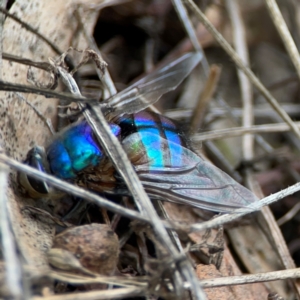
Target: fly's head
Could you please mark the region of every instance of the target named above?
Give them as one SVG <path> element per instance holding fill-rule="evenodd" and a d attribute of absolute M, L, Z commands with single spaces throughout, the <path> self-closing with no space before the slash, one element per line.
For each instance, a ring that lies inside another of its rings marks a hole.
<path fill-rule="evenodd" d="M 40 198 L 46 198 L 54 191 L 45 181 L 39 180 L 27 174 L 20 172 L 18 175 L 18 179 L 24 193 L 31 197 L 35 199 Z M 49 165 L 47 159 L 46 152 L 44 148 L 45 147 L 35 146 L 28 153 L 24 163 L 42 172 L 49 174 L 50 172 Z"/>

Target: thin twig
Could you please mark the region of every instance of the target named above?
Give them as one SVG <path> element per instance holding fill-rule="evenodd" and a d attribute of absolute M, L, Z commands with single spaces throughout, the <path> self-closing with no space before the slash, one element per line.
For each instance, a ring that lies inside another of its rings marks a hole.
<path fill-rule="evenodd" d="M 255 125 L 250 127 L 244 128 L 246 127 L 235 127 L 217 130 L 206 132 L 200 134 L 196 134 L 192 136 L 192 140 L 195 142 L 203 142 L 209 140 L 221 139 L 226 138 L 234 137 L 251 133 L 269 133 L 286 132 L 291 130 L 289 126 L 285 123 L 279 123 L 277 124 L 273 124 Z M 299 129 L 300 127 L 300 122 L 295 122 L 295 124 Z"/>
<path fill-rule="evenodd" d="M 188 120 L 191 118 L 193 111 L 190 109 L 176 108 L 178 109 L 170 109 L 165 111 L 164 115 L 172 119 L 177 120 Z M 227 114 L 227 109 L 223 107 L 214 107 L 213 109 L 208 111 L 205 117 L 205 123 L 206 125 L 210 123 L 214 120 L 218 118 L 222 118 L 227 117 L 226 112 Z M 275 114 L 278 115 L 272 110 L 270 110 L 269 105 L 261 104 L 263 105 L 256 105 L 254 108 L 254 114 L 256 118 L 269 118 Z M 300 104 L 290 104 L 288 103 L 281 106 L 291 117 L 297 117 L 300 113 Z M 243 111 L 239 108 L 231 107 L 231 119 L 233 118 L 237 121 L 242 115 Z"/>
<path fill-rule="evenodd" d="M 8 177 L 7 175 L 8 171 L 6 166 L 2 163 L 0 163 L 0 221 L 1 243 L 1 248 L 4 260 L 6 262 L 5 267 L 6 274 L 5 279 L 7 286 L 11 296 L 15 299 L 21 299 L 21 295 L 23 295 L 22 281 L 21 268 L 20 269 L 21 264 L 17 256 L 17 251 L 14 237 L 11 231 L 10 220 L 8 212 L 7 185 Z"/>
<path fill-rule="evenodd" d="M 6 53 L 2 53 L 2 58 L 6 60 L 13 61 L 22 64 L 35 67 L 47 71 L 51 68 L 51 64 L 46 62 L 37 62 L 33 61 L 30 59 L 23 58 L 21 57 Z"/>
<path fill-rule="evenodd" d="M 85 26 L 82 22 L 82 8 L 78 6 L 78 10 L 75 11 L 76 16 L 80 26 L 87 41 L 90 49 L 93 49 L 102 60 L 102 56 L 96 43 L 94 37 L 89 34 L 88 34 Z M 100 80 L 102 81 L 107 88 L 109 92 L 109 96 L 111 96 L 117 93 L 117 91 L 109 73 L 107 69 L 103 76 L 96 67 L 96 71 Z"/>
<path fill-rule="evenodd" d="M 59 271 L 55 271 L 51 270 L 52 271 L 45 271 L 44 275 L 54 280 L 57 280 L 71 284 L 77 285 L 81 284 L 83 285 L 97 283 L 101 283 L 112 284 L 116 286 L 133 286 L 143 288 L 147 288 L 151 277 L 147 276 L 130 277 L 114 276 L 105 276 L 97 274 L 93 274 L 94 276 L 83 275 L 79 275 L 72 273 L 68 273 Z"/>
<path fill-rule="evenodd" d="M 209 69 L 209 65 L 205 56 L 202 48 L 198 40 L 196 30 L 195 30 L 190 18 L 189 17 L 185 7 L 182 2 L 182 0 L 172 0 L 173 4 L 182 23 L 195 50 L 203 54 L 203 58 L 201 62 L 202 65 L 204 69 L 205 74 L 208 76 Z"/>
<path fill-rule="evenodd" d="M 192 283 L 198 281 L 190 263 L 185 256 L 180 255 L 178 251 L 172 242 L 162 222 L 158 216 L 148 196 L 145 192 L 136 174 L 123 149 L 114 135 L 110 131 L 110 129 L 99 107 L 92 107 L 92 109 L 95 113 L 97 124 L 93 122 L 90 124 L 97 138 L 100 137 L 100 143 L 104 149 L 109 155 L 115 167 L 123 178 L 134 199 L 139 210 L 145 218 L 149 219 L 159 241 L 175 261 L 181 256 L 181 262 L 178 266 L 181 273 L 185 278 L 186 281 Z M 193 292 L 197 297 L 197 299 L 205 299 L 204 295 L 200 288 L 192 284 Z"/>
<path fill-rule="evenodd" d="M 203 58 L 202 57 L 201 63 L 206 73 L 208 72 L 209 66 L 201 46 L 197 38 L 196 32 L 181 0 L 173 0 L 173 4 L 183 25 L 196 51 L 202 54 Z M 192 292 L 195 299 L 207 299 L 202 289 L 197 287 L 197 279 L 191 267 L 187 261 L 187 259 L 184 255 L 185 259 L 181 267 L 188 283 L 190 283 Z M 180 290 L 179 284 L 180 284 L 177 272 L 173 275 L 175 288 Z M 180 243 L 176 234 L 171 230 L 171 235 L 176 245 L 176 241 Z M 164 211 L 163 204 L 161 207 L 162 211 Z M 177 251 L 173 251 L 173 255 L 175 255 Z M 178 246 L 179 252 L 182 249 Z M 172 257 L 175 259 L 176 256 Z"/>
<path fill-rule="evenodd" d="M 17 84 L 8 82 L 0 81 L 0 90 L 5 91 L 15 92 L 30 93 L 39 94 L 37 95 L 42 95 L 49 98 L 57 98 L 62 100 L 66 100 L 70 102 L 88 102 L 91 104 L 99 101 L 97 100 L 99 99 L 95 99 L 80 97 L 76 97 L 69 93 L 56 92 L 51 90 L 47 90 L 32 86 Z"/>
<path fill-rule="evenodd" d="M 210 67 L 210 71 L 204 87 L 202 91 L 193 113 L 190 125 L 189 133 L 191 134 L 198 131 L 199 128 L 203 119 L 204 111 L 212 96 L 216 88 L 220 75 L 221 69 L 218 65 L 213 65 Z"/>
<path fill-rule="evenodd" d="M 1 14 L 0 17 L 0 81 L 3 77 L 3 71 L 2 73 L 3 67 L 3 32 L 4 22 L 5 18 L 3 14 Z M 4 6 L 5 8 L 7 4 L 7 0 L 0 0 L 0 9 L 4 9 Z"/>
<path fill-rule="evenodd" d="M 282 226 L 285 223 L 289 221 L 296 215 L 297 215 L 300 209 L 300 203 L 295 204 L 292 208 L 293 209 L 291 209 L 279 219 L 277 221 L 278 226 Z"/>
<path fill-rule="evenodd" d="M 47 296 L 46 297 L 36 296 L 29 299 L 31 300 L 76 300 L 80 299 L 89 300 L 96 300 L 117 299 L 121 299 L 135 297 L 142 296 L 146 294 L 146 290 L 142 288 L 134 287 L 129 287 L 125 288 L 121 288 L 110 290 L 101 290 L 81 292 L 65 293 L 64 294 Z"/>
<path fill-rule="evenodd" d="M 247 284 L 261 282 L 273 281 L 278 280 L 282 280 L 294 278 L 300 278 L 300 267 L 295 269 L 285 270 L 269 272 L 265 273 L 259 273 L 251 275 L 245 275 L 231 276 L 222 278 L 206 279 L 200 281 L 201 286 L 204 288 L 208 288 L 224 286 L 230 286 L 234 285 Z"/>
<path fill-rule="evenodd" d="M 299 78 L 300 80 L 300 57 L 299 52 L 295 43 L 292 37 L 284 19 L 275 0 L 265 0 L 268 9 L 270 13 L 272 19 L 284 44 L 291 59 L 294 65 Z"/>
<path fill-rule="evenodd" d="M 8 177 L 7 175 L 8 171 L 6 166 L 2 163 L 0 163 L 0 223 L 1 247 L 4 260 L 6 263 L 5 267 L 6 275 L 5 280 L 9 291 L 11 296 L 16 299 L 20 299 L 24 292 L 21 283 L 22 283 L 21 266 L 20 262 L 17 256 L 17 252 L 14 237 L 11 230 L 10 220 L 8 210 L 7 187 Z M 0 37 L 2 37 L 3 19 L 1 15 L 0 28 Z M 0 78 L 2 78 L 2 59 L 0 58 L 1 61 L 0 66 Z M 5 5 L 4 1 L 0 1 L 1 5 Z M 1 44 L 0 46 L 2 50 L 2 38 L 0 38 Z"/>
<path fill-rule="evenodd" d="M 233 40 L 236 52 L 240 57 L 243 62 L 246 66 L 250 65 L 249 60 L 249 55 L 246 42 L 246 35 L 244 25 L 240 11 L 240 9 L 237 0 L 226 0 L 227 11 L 231 21 L 233 34 Z M 243 106 L 243 114 L 242 123 L 243 127 L 249 127 L 253 125 L 253 111 L 252 86 L 247 76 L 241 70 L 237 70 L 241 93 L 241 97 Z M 243 149 L 242 153 L 245 160 L 249 160 L 253 159 L 254 151 L 253 147 L 254 145 L 254 138 L 252 134 L 247 134 L 243 136 Z"/>

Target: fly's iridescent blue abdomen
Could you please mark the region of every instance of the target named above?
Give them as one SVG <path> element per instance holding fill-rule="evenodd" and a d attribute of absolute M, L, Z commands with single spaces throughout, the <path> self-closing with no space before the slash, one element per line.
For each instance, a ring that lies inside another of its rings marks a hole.
<path fill-rule="evenodd" d="M 161 167 L 178 167 L 182 166 L 182 156 L 181 158 L 182 147 L 187 147 L 187 143 L 185 137 L 171 120 L 158 114 L 145 111 L 134 114 L 122 116 L 117 122 L 121 129 L 121 137 L 123 146 L 127 152 L 143 153 L 143 160 L 147 162 L 150 172 L 152 168 Z M 166 141 L 166 144 L 161 141 Z M 127 149 L 129 147 L 132 149 Z"/>

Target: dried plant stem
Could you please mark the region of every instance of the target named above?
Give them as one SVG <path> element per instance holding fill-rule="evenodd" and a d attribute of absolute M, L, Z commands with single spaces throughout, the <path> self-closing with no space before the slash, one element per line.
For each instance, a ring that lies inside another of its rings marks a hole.
<path fill-rule="evenodd" d="M 3 67 L 3 42 L 2 44 L 3 38 L 3 27 L 5 18 L 3 14 L 1 14 L 0 17 L 0 80 L 2 79 L 3 75 L 2 71 Z M 0 9 L 4 9 L 5 8 L 7 4 L 7 0 L 0 0 Z"/>
<path fill-rule="evenodd" d="M 193 112 L 192 118 L 190 124 L 190 128 L 189 130 L 190 134 L 197 132 L 203 120 L 204 111 L 207 105 L 211 99 L 216 88 L 220 76 L 221 70 L 220 66 L 215 65 L 210 66 L 210 70 L 206 83 L 200 96 L 197 104 L 196 107 Z"/>
<path fill-rule="evenodd" d="M 271 233 L 271 235 L 267 237 L 270 240 L 271 244 L 276 251 L 281 262 L 282 266 L 288 270 L 296 268 L 296 266 L 291 256 L 288 248 L 284 239 L 281 231 L 277 224 L 274 216 L 269 207 L 264 207 L 261 214 L 258 214 L 256 219 L 261 229 L 268 234 Z M 300 294 L 300 290 L 296 280 L 290 282 L 295 293 L 299 299 Z"/>
<path fill-rule="evenodd" d="M 237 53 L 240 57 L 243 62 L 246 66 L 250 65 L 249 60 L 249 55 L 246 40 L 246 35 L 244 25 L 242 19 L 238 2 L 235 0 L 226 0 L 227 11 L 229 15 L 231 21 L 233 34 L 233 42 Z M 241 92 L 241 96 L 243 107 L 243 127 L 249 127 L 253 125 L 253 109 L 252 86 L 247 76 L 240 70 L 238 70 L 238 77 L 240 85 Z M 254 138 L 252 134 L 246 134 L 243 138 L 243 157 L 245 160 L 249 160 L 253 159 L 254 151 Z"/>
<path fill-rule="evenodd" d="M 53 98 L 57 98 L 62 100 L 66 100 L 70 102 L 90 102 L 88 103 L 98 102 L 98 99 L 93 99 L 89 98 L 89 99 L 82 97 L 76 97 L 69 93 L 56 92 L 51 90 L 42 89 L 37 87 L 25 85 L 11 83 L 9 82 L 4 82 L 0 80 L 0 90 L 4 91 L 17 92 L 28 93 L 32 93 L 45 96 L 46 97 Z"/>
<path fill-rule="evenodd" d="M 132 287 L 144 289 L 148 289 L 148 284 L 151 277 L 146 276 L 129 278 L 125 277 L 115 276 L 104 276 L 95 274 L 95 276 L 93 277 L 85 275 L 78 275 L 71 273 L 56 271 L 50 270 L 45 270 L 45 276 L 46 276 L 54 280 L 58 280 L 64 282 L 77 285 L 83 285 L 97 283 L 109 283 L 126 287 Z M 261 273 L 245 275 L 223 277 L 208 279 L 198 280 L 202 288 L 212 288 L 216 287 L 237 285 L 271 281 L 288 279 L 295 278 L 300 278 L 300 268 L 292 268 L 294 269 L 276 271 Z M 26 273 L 35 275 L 36 270 L 29 266 L 25 266 Z"/>
<path fill-rule="evenodd" d="M 203 54 L 203 58 L 201 62 L 202 66 L 203 64 L 204 71 L 208 76 L 209 69 L 209 65 L 204 55 L 203 49 L 202 48 L 198 40 L 197 35 L 197 34 L 194 28 L 191 20 L 187 13 L 186 9 L 182 2 L 182 0 L 172 0 L 173 4 L 184 27 L 195 50 Z"/>
<path fill-rule="evenodd" d="M 2 54 L 2 58 L 6 60 L 13 61 L 22 64 L 31 66 L 48 71 L 51 67 L 51 65 L 49 63 L 45 62 L 35 62 L 30 59 L 28 59 L 17 56 L 7 53 L 3 52 Z"/>
<path fill-rule="evenodd" d="M 229 105 L 225 103 L 223 99 L 222 100 L 221 107 L 214 107 L 213 110 L 209 110 L 205 118 L 205 123 L 208 124 L 217 118 L 224 118 L 227 114 L 228 110 L 225 106 Z M 192 114 L 192 110 L 190 109 L 176 108 L 178 109 L 174 109 L 166 110 L 165 113 L 166 116 L 175 120 L 186 120 L 191 118 Z M 269 118 L 276 114 L 277 115 L 274 111 L 270 109 L 268 104 L 264 105 L 265 104 L 259 105 L 260 104 L 254 106 L 254 114 L 256 118 Z M 291 117 L 297 117 L 300 113 L 300 104 L 288 104 L 288 103 L 281 106 Z M 242 116 L 243 111 L 239 108 L 231 107 L 231 118 L 237 123 L 238 119 Z"/>
<path fill-rule="evenodd" d="M 102 56 L 96 43 L 93 37 L 89 34 L 88 33 L 86 27 L 82 21 L 82 15 L 83 15 L 81 6 L 75 12 L 77 19 L 85 37 L 88 43 L 90 49 L 93 49 L 102 60 Z M 106 71 L 104 75 L 100 73 L 98 68 L 96 68 L 96 71 L 100 80 L 104 83 L 107 88 L 109 92 L 109 96 L 111 96 L 117 93 L 117 91 L 109 73 L 106 69 Z M 109 97 L 104 97 L 107 98 Z"/>
<path fill-rule="evenodd" d="M 135 297 L 142 296 L 144 295 L 146 291 L 144 289 L 135 287 L 128 287 L 126 288 L 121 288 L 110 290 L 101 290 L 82 292 L 73 293 L 57 295 L 54 295 L 43 297 L 38 296 L 30 298 L 32 300 L 76 300 L 80 299 L 89 300 L 95 300 L 118 299 L 122 299 L 130 297 Z"/>
<path fill-rule="evenodd" d="M 235 127 L 217 130 L 206 132 L 200 134 L 196 134 L 191 138 L 195 142 L 203 142 L 208 140 L 212 140 L 226 138 L 234 137 L 250 133 L 270 133 L 283 132 L 290 131 L 290 127 L 285 123 L 280 123 L 276 124 L 272 124 L 256 125 L 250 127 L 244 128 L 246 127 Z M 295 122 L 295 124 L 299 129 L 300 127 L 300 122 Z"/>
<path fill-rule="evenodd" d="M 5 262 L 6 262 L 5 266 L 6 276 L 5 278 L 7 286 L 11 296 L 15 299 L 20 299 L 24 292 L 23 291 L 21 283 L 22 283 L 22 278 L 20 266 L 20 262 L 17 256 L 17 251 L 14 238 L 10 228 L 10 221 L 8 211 L 8 200 L 6 195 L 7 191 L 7 182 L 8 178 L 7 175 L 8 171 L 6 166 L 2 163 L 0 163 L 0 221 L 1 243 L 1 249 L 3 256 Z"/>
<path fill-rule="evenodd" d="M 294 65 L 299 78 L 300 80 L 300 57 L 299 52 L 294 41 L 286 24 L 277 4 L 275 0 L 265 0 L 268 9 L 270 13 L 272 19 L 284 44 L 291 59 Z"/>
<path fill-rule="evenodd" d="M 250 275 L 229 276 L 229 277 L 209 279 L 201 280 L 200 283 L 203 288 L 207 288 L 224 286 L 228 286 L 253 283 L 270 281 L 281 280 L 295 278 L 300 278 L 300 268 L 293 269 L 263 273 L 261 273 Z"/>
<path fill-rule="evenodd" d="M 295 204 L 285 215 L 284 215 L 279 219 L 277 221 L 278 226 L 281 226 L 292 219 L 295 215 L 297 215 L 300 209 L 300 203 Z"/>
<path fill-rule="evenodd" d="M 201 11 L 195 4 L 192 0 L 185 0 L 186 3 L 192 10 L 206 28 L 215 38 L 222 47 L 232 59 L 239 68 L 247 75 L 249 79 L 252 83 L 262 94 L 274 109 L 290 127 L 297 137 L 300 138 L 300 130 L 293 122 L 286 112 L 281 108 L 277 101 L 248 67 L 244 65 L 243 61 L 241 59 L 229 44 L 223 37 L 215 28 L 211 23 Z"/>
<path fill-rule="evenodd" d="M 79 285 L 83 285 L 97 283 L 101 283 L 112 284 L 117 286 L 121 286 L 128 287 L 133 286 L 141 288 L 147 288 L 149 281 L 152 277 L 144 276 L 133 277 L 111 276 L 105 276 L 97 274 L 93 274 L 94 276 L 83 275 L 79 275 L 72 273 L 63 272 L 59 271 L 47 270 L 44 275 L 54 280 L 57 280 L 71 284 Z M 26 268 L 27 273 L 33 272 L 30 269 Z"/>

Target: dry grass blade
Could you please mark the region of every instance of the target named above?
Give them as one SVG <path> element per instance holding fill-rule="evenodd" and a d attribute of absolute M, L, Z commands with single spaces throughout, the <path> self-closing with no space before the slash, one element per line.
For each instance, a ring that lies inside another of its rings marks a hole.
<path fill-rule="evenodd" d="M 6 262 L 6 282 L 10 296 L 14 297 L 18 300 L 24 292 L 22 285 L 22 273 L 21 268 L 20 259 L 17 255 L 17 250 L 16 246 L 15 239 L 11 231 L 10 226 L 11 221 L 9 216 L 8 209 L 7 188 L 8 177 L 7 176 L 8 171 L 5 165 L 1 163 L 0 166 L 0 209 L 0 216 L 1 242 L 1 246 L 3 255 Z"/>
<path fill-rule="evenodd" d="M 94 283 L 103 283 L 112 284 L 118 286 L 133 286 L 143 288 L 147 288 L 150 278 L 146 276 L 142 277 L 132 278 L 128 278 L 119 276 L 100 276 L 96 274 L 92 277 L 91 276 L 77 275 L 70 273 L 58 272 L 52 271 L 46 275 L 50 277 L 50 278 L 61 281 L 66 282 L 70 284 L 80 284 L 82 285 Z"/>
<path fill-rule="evenodd" d="M 257 282 L 261 282 L 281 280 L 293 278 L 299 278 L 300 276 L 300 269 L 289 269 L 291 270 L 286 270 L 264 273 L 262 273 L 250 275 L 234 276 L 225 278 L 218 278 L 210 280 L 209 279 L 205 280 L 201 280 L 200 283 L 203 287 L 203 288 L 223 286 L 227 286 L 243 284 L 248 284 Z"/>
<path fill-rule="evenodd" d="M 282 225 L 290 220 L 295 216 L 297 215 L 300 209 L 300 203 L 297 204 L 289 211 L 283 216 L 279 219 L 277 221 L 278 226 L 282 226 Z"/>
<path fill-rule="evenodd" d="M 76 300 L 80 299 L 91 300 L 95 300 L 118 299 L 123 299 L 127 297 L 135 297 L 142 296 L 145 292 L 143 289 L 135 287 L 130 287 L 126 288 L 122 288 L 111 290 L 110 290 L 102 291 L 104 290 L 96 291 L 78 292 L 74 293 L 59 295 L 55 295 L 42 297 L 38 297 L 36 296 L 29 299 L 33 300 Z"/>
<path fill-rule="evenodd" d="M 295 43 L 286 24 L 277 4 L 275 0 L 265 0 L 267 6 L 274 23 L 281 37 L 293 63 L 297 72 L 299 79 L 300 77 L 300 57 L 299 52 Z"/>
<path fill-rule="evenodd" d="M 84 35 L 86 39 L 90 49 L 92 49 L 96 52 L 100 59 L 102 59 L 101 53 L 100 52 L 94 39 L 88 32 L 84 23 L 82 23 L 82 9 L 80 6 L 76 11 L 75 13 Z M 98 68 L 96 68 L 99 79 L 102 79 L 109 92 L 109 96 L 115 95 L 117 91 L 112 80 L 108 71 L 104 73 L 104 75 L 100 73 L 99 72 Z"/>
<path fill-rule="evenodd" d="M 210 70 L 204 89 L 200 96 L 197 104 L 191 119 L 189 132 L 192 134 L 197 131 L 201 124 L 203 120 L 203 115 L 205 111 L 205 109 L 212 96 L 215 91 L 219 78 L 221 70 L 221 68 L 216 65 L 211 65 Z"/>
<path fill-rule="evenodd" d="M 194 142 L 203 142 L 208 140 L 212 140 L 233 137 L 238 136 L 250 133 L 268 133 L 283 132 L 290 131 L 290 127 L 287 124 L 283 123 L 278 123 L 276 124 L 272 124 L 256 125 L 249 127 L 245 128 L 241 127 L 233 127 L 229 129 L 222 129 L 213 131 L 206 132 L 208 133 L 195 134 L 192 138 Z M 300 122 L 295 122 L 295 123 L 300 129 Z"/>
<path fill-rule="evenodd" d="M 181 0 L 173 0 L 173 4 L 182 23 L 187 33 L 194 48 L 197 52 L 203 53 L 203 50 L 199 41 L 197 37 L 197 35 L 191 20 L 187 13 L 186 9 Z M 206 59 L 202 59 L 202 63 L 206 73 L 209 69 L 209 66 Z"/>
<path fill-rule="evenodd" d="M 16 62 L 37 68 L 43 69 L 43 70 L 47 71 L 49 70 L 51 66 L 49 63 L 45 62 L 36 62 L 29 59 L 24 58 L 9 54 L 10 53 L 2 53 L 2 59 L 8 60 L 11 61 Z"/>
<path fill-rule="evenodd" d="M 17 92 L 28 93 L 33 93 L 38 95 L 42 95 L 51 98 L 57 98 L 59 99 L 68 101 L 68 103 L 73 102 L 83 102 L 87 101 L 91 102 L 95 102 L 98 100 L 96 99 L 87 99 L 83 97 L 76 97 L 68 93 L 57 92 L 36 87 L 34 87 L 27 85 L 14 84 L 14 83 L 0 81 L 0 90 L 5 91 Z"/>
<path fill-rule="evenodd" d="M 229 1 L 227 0 L 226 3 L 227 9 L 231 22 L 233 30 L 233 36 L 235 48 L 237 53 L 240 57 L 245 66 L 249 66 L 249 55 L 246 43 L 246 37 L 245 28 L 243 23 L 239 5 L 237 0 Z M 253 101 L 252 86 L 247 76 L 241 70 L 237 70 L 240 85 L 241 93 L 241 98 L 243 106 L 243 114 L 242 123 L 243 127 L 249 127 L 253 125 L 254 116 L 253 115 Z M 245 160 L 249 160 L 253 159 L 254 151 L 254 143 L 253 135 L 248 134 L 243 137 L 243 156 Z"/>

